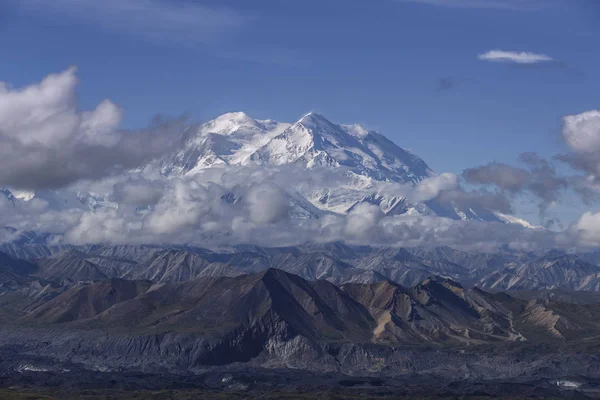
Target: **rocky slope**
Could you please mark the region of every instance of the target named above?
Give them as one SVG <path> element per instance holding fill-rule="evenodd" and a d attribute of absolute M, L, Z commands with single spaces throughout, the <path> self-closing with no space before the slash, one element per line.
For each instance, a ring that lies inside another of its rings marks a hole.
<path fill-rule="evenodd" d="M 551 252 L 531 261 L 507 263 L 505 267 L 491 272 L 480 280 L 479 285 L 485 288 L 496 290 L 531 290 L 554 289 L 596 291 L 600 290 L 600 268 L 596 265 L 587 262 L 575 255 L 558 252 Z"/>
<path fill-rule="evenodd" d="M 433 275 L 449 278 L 467 287 L 478 286 L 491 291 L 508 290 L 548 290 L 552 289 L 590 291 L 600 291 L 600 266 L 584 261 L 585 253 L 580 256 L 557 251 L 538 254 L 503 251 L 497 254 L 469 253 L 448 248 L 403 248 L 352 246 L 337 242 L 278 248 L 251 246 L 237 246 L 212 250 L 208 249 L 185 247 L 125 246 L 51 246 L 9 243 L 1 246 L 6 252 L 0 259 L 0 272 L 4 282 L 15 282 L 33 277 L 55 282 L 97 281 L 112 278 L 135 280 L 148 280 L 158 283 L 182 282 L 202 277 L 236 276 L 256 273 L 271 268 L 278 268 L 310 280 L 324 279 L 336 284 L 351 283 L 374 283 L 384 280 L 390 280 L 405 286 L 413 286 Z"/>
<path fill-rule="evenodd" d="M 37 291 L 10 291 L 11 301 L 0 301 L 0 347 L 7 358 L 11 354 L 23 361 L 35 357 L 48 363 L 78 364 L 80 368 L 96 370 L 121 370 L 190 372 L 239 363 L 268 369 L 288 367 L 324 372 L 386 376 L 418 375 L 480 380 L 493 378 L 556 377 L 566 373 L 600 377 L 600 365 L 591 353 L 575 358 L 568 355 L 581 349 L 597 350 L 600 331 L 600 304 L 570 304 L 547 300 L 521 300 L 505 294 L 491 294 L 479 289 L 467 289 L 448 279 L 430 278 L 412 287 L 406 287 L 387 281 L 370 284 L 349 283 L 339 287 L 327 281 L 309 281 L 277 269 L 269 269 L 261 273 L 234 277 L 203 277 L 185 282 L 154 284 L 148 281 L 109 280 L 74 284 L 62 290 L 39 286 Z"/>

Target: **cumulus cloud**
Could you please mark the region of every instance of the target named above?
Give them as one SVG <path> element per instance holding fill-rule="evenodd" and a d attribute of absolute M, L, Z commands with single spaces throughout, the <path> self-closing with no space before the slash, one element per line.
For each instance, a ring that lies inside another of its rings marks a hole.
<path fill-rule="evenodd" d="M 180 136 L 181 127 L 176 124 L 165 123 L 143 130 L 132 132 L 117 129 L 123 117 L 123 111 L 108 99 L 103 101 L 92 111 L 80 111 L 75 90 L 77 85 L 76 68 L 70 68 L 61 73 L 49 75 L 39 83 L 13 90 L 7 83 L 0 83 L 0 155 L 6 168 L 0 169 L 0 185 L 24 189 L 53 188 L 65 186 L 82 179 L 95 179 L 118 173 L 145 163 L 171 150 Z"/>
<path fill-rule="evenodd" d="M 575 188 L 575 182 L 565 177 L 559 176 L 554 165 L 547 160 L 534 153 L 528 152 L 520 155 L 519 159 L 527 168 L 520 168 L 502 163 L 492 162 L 482 166 L 467 169 L 463 171 L 463 177 L 469 184 L 491 185 L 503 191 L 513 194 L 529 193 L 540 200 L 539 208 L 542 214 L 550 203 L 557 201 L 568 188 Z"/>
<path fill-rule="evenodd" d="M 366 203 L 362 203 L 353 209 L 346 218 L 343 229 L 344 237 L 350 240 L 354 240 L 358 239 L 364 242 L 370 241 L 377 234 L 376 230 L 384 215 L 380 208 L 374 205 Z"/>
<path fill-rule="evenodd" d="M 119 204 L 142 206 L 155 205 L 162 198 L 165 187 L 161 182 L 154 180 L 150 180 L 142 178 L 136 178 L 114 184 L 113 191 L 112 200 Z"/>
<path fill-rule="evenodd" d="M 478 59 L 485 61 L 514 63 L 519 64 L 534 64 L 555 61 L 551 57 L 544 54 L 541 54 L 529 52 L 520 52 L 497 50 L 492 50 L 478 55 Z"/>
<path fill-rule="evenodd" d="M 268 224 L 280 221 L 287 218 L 290 210 L 290 200 L 284 190 L 275 185 L 267 183 L 252 186 L 244 200 L 245 200 L 249 208 L 249 215 L 252 221 L 258 224 Z"/>
<path fill-rule="evenodd" d="M 563 136 L 566 142 L 572 150 L 578 153 L 596 153 L 600 148 L 600 110 L 592 110 L 580 114 L 565 116 L 563 119 Z"/>
<path fill-rule="evenodd" d="M 507 164 L 495 162 L 492 162 L 479 167 L 471 168 L 464 170 L 463 175 L 467 182 L 474 184 L 488 185 L 492 184 L 510 192 L 515 193 L 524 189 L 531 178 L 531 174 L 529 171 L 511 166 Z"/>
<path fill-rule="evenodd" d="M 589 247 L 591 248 L 600 246 L 600 213 L 586 212 L 580 217 L 578 221 L 568 228 L 568 237 L 580 246 Z"/>
<path fill-rule="evenodd" d="M 430 200 L 437 197 L 442 192 L 456 189 L 458 185 L 458 178 L 455 174 L 447 173 L 442 174 L 427 178 L 418 183 L 414 188 L 412 193 L 407 196 L 411 201 L 420 202 Z"/>
<path fill-rule="evenodd" d="M 476 213 L 496 211 L 506 214 L 513 214 L 513 209 L 512 204 L 509 198 L 502 193 L 483 190 L 466 191 L 462 190 L 453 190 L 442 192 L 436 197 L 436 201 L 440 203 L 457 207 L 463 210 L 476 210 Z"/>
<path fill-rule="evenodd" d="M 201 43 L 214 40 L 216 36 L 236 31 L 243 26 L 247 18 L 232 10 L 221 8 L 214 8 L 192 2 L 176 2 L 167 0 L 18 0 L 18 4 L 23 10 L 42 14 L 46 17 L 56 15 L 98 25 L 104 28 L 121 32 L 154 41 L 186 44 Z"/>
<path fill-rule="evenodd" d="M 387 217 L 377 205 L 360 203 L 347 214 L 320 213 L 316 216 L 307 216 L 297 209 L 306 205 L 294 201 L 288 190 L 270 180 L 278 181 L 277 174 L 271 173 L 242 184 L 237 181 L 228 184 L 229 178 L 210 181 L 200 175 L 154 181 L 135 180 L 130 176 L 113 185 L 121 195 L 111 197 L 133 201 L 134 197 L 128 197 L 135 188 L 143 188 L 144 192 L 151 192 L 160 183 L 163 187 L 162 196 L 148 209 L 140 211 L 133 207 L 120 204 L 115 208 L 92 209 L 79 207 L 56 209 L 43 200 L 13 203 L 0 201 L 0 219 L 19 232 L 46 232 L 56 237 L 59 243 L 86 244 L 135 244 L 186 245 L 206 247 L 250 243 L 267 246 L 283 246 L 314 242 L 329 242 L 342 240 L 349 243 L 394 246 L 446 245 L 459 248 L 486 250 L 509 244 L 528 248 L 556 246 L 556 234 L 499 223 L 455 220 L 433 216 L 397 215 Z M 489 192 L 465 192 L 455 188 L 437 193 L 436 200 L 446 200 L 476 208 L 475 202 L 489 209 L 503 209 L 511 205 L 503 205 L 500 194 Z M 244 176 L 252 176 L 251 170 Z"/>
<path fill-rule="evenodd" d="M 562 135 L 567 145 L 572 152 L 565 154 L 560 154 L 555 158 L 568 164 L 575 169 L 585 173 L 590 183 L 596 186 L 600 175 L 600 110 L 592 110 L 580 114 L 570 115 L 563 118 L 563 124 Z"/>
<path fill-rule="evenodd" d="M 465 170 L 462 175 L 468 183 L 482 185 L 491 185 L 502 191 L 513 195 L 525 193 L 535 196 L 540 200 L 540 213 L 542 217 L 547 207 L 559 201 L 566 192 L 574 193 L 588 206 L 600 202 L 600 121 L 600 111 L 593 110 L 563 117 L 562 137 L 570 152 L 553 156 L 558 160 L 566 163 L 581 174 L 577 175 L 560 175 L 550 161 L 534 153 L 522 153 L 518 160 L 526 166 L 522 168 L 500 163 L 493 163 Z M 578 220 L 557 236 L 557 245 L 564 247 L 587 247 L 600 245 L 600 231 L 597 227 L 600 220 L 600 213 L 585 212 Z M 550 226 L 555 221 L 549 221 Z"/>
<path fill-rule="evenodd" d="M 0 208 L 0 220 L 21 232 L 35 231 L 51 233 L 61 243 L 86 244 L 183 244 L 207 247 L 248 243 L 270 246 L 284 246 L 312 242 L 328 242 L 342 240 L 349 243 L 397 246 L 440 245 L 487 249 L 499 245 L 506 238 L 513 240 L 527 234 L 501 224 L 452 220 L 433 216 L 385 215 L 379 206 L 365 202 L 359 203 L 348 212 L 333 213 L 320 211 L 298 194 L 318 185 L 328 185 L 332 195 L 350 196 L 345 202 L 359 201 L 367 190 L 393 197 L 402 197 L 419 202 L 437 201 L 467 208 L 506 211 L 511 208 L 500 193 L 480 191 L 465 192 L 458 185 L 458 178 L 451 173 L 431 177 L 414 186 L 388 182 L 371 182 L 355 193 L 346 189 L 358 186 L 357 177 L 342 168 L 333 170 L 315 168 L 308 173 L 305 169 L 292 166 L 268 167 L 248 167 L 234 168 L 211 168 L 194 175 L 165 178 L 142 171 L 78 184 L 76 188 L 84 192 L 108 193 L 106 199 L 98 198 L 98 202 L 111 201 L 115 204 L 95 209 L 73 203 L 83 199 L 64 195 L 70 202 L 57 208 L 65 191 L 57 191 L 53 202 L 38 199 L 28 202 L 7 203 Z M 480 237 L 462 230 L 478 232 Z"/>
<path fill-rule="evenodd" d="M 527 152 L 520 155 L 519 160 L 528 166 L 532 175 L 532 179 L 528 186 L 528 190 L 536 196 L 543 200 L 543 205 L 558 200 L 562 192 L 569 187 L 569 183 L 568 178 L 559 176 L 554 166 L 547 160 L 532 152 Z"/>
<path fill-rule="evenodd" d="M 462 175 L 468 183 L 494 187 L 468 191 L 461 187 L 457 175 L 447 173 L 431 176 L 415 184 L 376 181 L 352 173 L 343 167 L 306 169 L 295 165 L 271 166 L 218 166 L 200 170 L 190 175 L 160 175 L 162 161 L 149 162 L 171 150 L 174 139 L 182 137 L 182 124 L 159 120 L 146 130 L 127 132 L 118 129 L 123 112 L 107 99 L 90 112 L 79 110 L 74 92 L 77 81 L 74 68 L 59 74 L 51 75 L 38 84 L 21 89 L 11 89 L 7 83 L 0 86 L 0 154 L 10 167 L 0 171 L 0 184 L 35 190 L 36 196 L 28 201 L 12 201 L 9 196 L 0 196 L 0 221 L 12 229 L 0 231 L 1 240 L 29 231 L 48 233 L 60 243 L 89 244 L 185 244 L 205 247 L 247 243 L 271 246 L 343 240 L 350 243 L 395 246 L 441 245 L 475 249 L 490 249 L 507 244 L 524 248 L 567 246 L 593 242 L 600 233 L 593 231 L 595 218 L 592 213 L 561 234 L 499 223 L 457 220 L 433 216 L 435 210 L 464 210 L 480 216 L 495 210 L 508 215 L 512 211 L 511 196 L 520 193 L 534 194 L 545 204 L 552 202 L 567 188 L 596 193 L 593 177 L 585 176 L 575 180 L 559 176 L 551 162 L 533 153 L 525 153 L 520 156 L 521 167 L 494 163 L 467 170 Z M 596 156 L 596 113 L 565 118 L 563 134 L 574 155 Z M 415 207 L 403 214 L 388 213 L 387 208 L 398 204 Z M 322 201 L 328 202 L 327 207 L 318 208 Z"/>

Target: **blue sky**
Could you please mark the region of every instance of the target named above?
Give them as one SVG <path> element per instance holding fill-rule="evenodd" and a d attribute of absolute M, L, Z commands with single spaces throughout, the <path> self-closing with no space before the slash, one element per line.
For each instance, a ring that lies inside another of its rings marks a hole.
<path fill-rule="evenodd" d="M 19 86 L 38 81 L 45 75 L 77 64 L 81 81 L 79 92 L 83 106 L 91 107 L 107 97 L 126 109 L 126 127 L 142 127 L 157 113 L 176 115 L 187 113 L 195 120 L 206 120 L 225 112 L 242 110 L 256 117 L 292 121 L 308 111 L 316 111 L 339 123 L 359 122 L 382 133 L 424 158 L 436 171 L 460 173 L 463 169 L 492 161 L 513 163 L 523 151 L 534 151 L 549 158 L 564 147 L 560 139 L 561 116 L 600 108 L 600 50 L 600 0 L 328 0 L 280 1 L 215 0 L 211 1 L 173 0 L 7 0 L 0 5 L 0 80 Z M 477 56 L 494 49 L 547 55 L 555 61 L 529 64 L 480 60 Z M 579 215 L 581 210 L 562 206 L 567 219 Z"/>

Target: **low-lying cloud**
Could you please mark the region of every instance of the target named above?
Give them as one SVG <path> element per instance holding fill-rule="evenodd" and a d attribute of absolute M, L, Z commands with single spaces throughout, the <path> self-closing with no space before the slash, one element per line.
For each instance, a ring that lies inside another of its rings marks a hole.
<path fill-rule="evenodd" d="M 75 93 L 77 81 L 75 68 L 48 77 L 40 83 L 19 89 L 0 83 L 0 155 L 7 167 L 0 171 L 0 185 L 23 190 L 14 192 L 27 199 L 16 201 L 7 194 L 0 193 L 0 218 L 4 241 L 30 231 L 50 234 L 59 243 L 88 244 L 187 244 L 207 247 L 233 244 L 252 243 L 269 246 L 281 246 L 312 242 L 346 241 L 350 243 L 393 246 L 448 246 L 484 250 L 505 245 L 523 249 L 589 246 L 600 244 L 599 215 L 589 212 L 561 233 L 495 222 L 459 220 L 463 209 L 475 215 L 512 214 L 511 199 L 520 194 L 537 197 L 542 211 L 570 190 L 591 202 L 597 199 L 600 156 L 600 111 L 592 111 L 563 118 L 563 137 L 570 152 L 555 157 L 570 164 L 580 175 L 561 176 L 551 161 L 533 153 L 521 153 L 519 166 L 491 163 L 465 170 L 462 177 L 469 184 L 481 187 L 467 190 L 455 174 L 445 173 L 428 177 L 416 184 L 378 181 L 359 176 L 344 168 L 306 168 L 295 165 L 269 166 L 216 166 L 198 170 L 192 175 L 161 175 L 161 159 L 172 152 L 185 137 L 181 121 L 158 121 L 145 130 L 121 131 L 122 110 L 107 99 L 92 110 L 80 111 Z M 456 219 L 435 216 L 435 207 L 456 213 Z M 398 204 L 408 207 L 400 212 L 387 212 Z M 319 208 L 321 199 L 327 199 L 328 207 Z"/>

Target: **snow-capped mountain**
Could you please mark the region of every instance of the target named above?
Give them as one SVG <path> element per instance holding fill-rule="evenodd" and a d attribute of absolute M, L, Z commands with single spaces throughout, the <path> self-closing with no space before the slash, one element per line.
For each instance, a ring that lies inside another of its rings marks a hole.
<path fill-rule="evenodd" d="M 334 124 L 318 114 L 310 113 L 278 135 L 273 138 L 265 145 L 251 155 L 249 161 L 254 163 L 278 165 L 293 163 L 304 165 L 308 168 L 317 167 L 345 167 L 354 173 L 380 181 L 417 182 L 433 174 L 424 161 L 394 144 L 375 132 L 367 132 L 364 128 L 357 126 L 343 126 Z"/>
<path fill-rule="evenodd" d="M 242 112 L 223 114 L 208 123 L 188 127 L 183 133 L 183 145 L 173 153 L 136 171 L 147 178 L 154 179 L 161 176 L 168 179 L 193 176 L 218 167 L 223 170 L 230 168 L 292 168 L 304 176 L 314 176 L 318 173 L 331 173 L 341 177 L 343 182 L 334 184 L 327 178 L 307 184 L 294 186 L 292 182 L 285 182 L 292 211 L 291 215 L 300 219 L 318 218 L 328 213 L 349 214 L 365 203 L 379 207 L 384 215 L 419 215 L 441 216 L 457 220 L 478 220 L 529 225 L 524 221 L 492 212 L 435 200 L 421 202 L 409 200 L 397 187 L 413 187 L 425 179 L 437 176 L 422 159 L 392 142 L 380 133 L 368 130 L 360 125 L 338 125 L 315 113 L 308 113 L 295 123 L 284 123 L 271 120 L 257 120 Z M 55 207 L 114 208 L 119 207 L 108 194 L 60 190 L 35 194 Z M 223 197 L 223 201 L 229 201 L 234 206 L 239 196 L 232 187 L 232 193 Z M 5 195 L 8 199 L 12 194 L 7 189 Z"/>
<path fill-rule="evenodd" d="M 228 165 L 247 165 L 251 155 L 270 142 L 270 140 L 285 131 L 291 125 L 270 120 L 256 120 L 241 112 L 225 114 L 196 128 L 189 128 L 185 133 L 187 137 L 184 148 L 180 149 L 175 155 L 160 161 L 161 172 L 166 175 L 192 174 L 202 169 L 221 164 Z"/>
<path fill-rule="evenodd" d="M 161 166 L 162 172 L 166 174 L 180 173 L 189 174 L 218 164 L 235 165 L 280 165 L 291 164 L 302 165 L 307 168 L 322 167 L 345 167 L 356 174 L 380 181 L 405 182 L 417 182 L 434 174 L 423 160 L 398 146 L 377 132 L 369 131 L 358 125 L 336 125 L 320 115 L 311 112 L 293 124 L 281 123 L 271 120 L 256 120 L 241 112 L 225 114 L 201 126 L 194 131 L 188 131 L 189 138 L 184 149 L 180 150 L 175 156 L 162 161 Z"/>
<path fill-rule="evenodd" d="M 309 170 L 318 168 L 347 172 L 350 183 L 342 187 L 312 186 L 301 191 L 301 195 L 318 210 L 340 214 L 348 213 L 365 203 L 377 206 L 387 215 L 436 215 L 456 219 L 472 219 L 501 222 L 507 222 L 486 210 L 459 209 L 452 204 L 426 203 L 411 204 L 402 195 L 381 192 L 377 185 L 381 183 L 396 183 L 413 185 L 435 174 L 422 159 L 397 145 L 378 132 L 370 131 L 359 125 L 338 125 L 315 113 L 309 113 L 293 124 L 276 122 L 272 120 L 256 120 L 244 113 L 238 112 L 225 114 L 198 127 L 188 129 L 186 145 L 173 156 L 161 160 L 159 170 L 165 176 L 192 175 L 216 166 L 287 166 L 291 165 Z M 293 207 L 307 209 L 306 204 L 295 203 Z"/>

